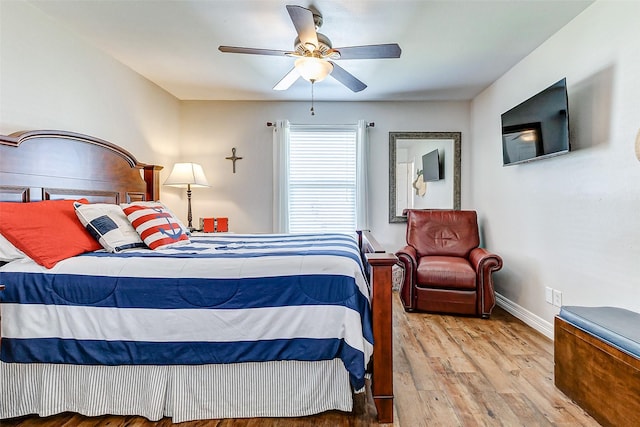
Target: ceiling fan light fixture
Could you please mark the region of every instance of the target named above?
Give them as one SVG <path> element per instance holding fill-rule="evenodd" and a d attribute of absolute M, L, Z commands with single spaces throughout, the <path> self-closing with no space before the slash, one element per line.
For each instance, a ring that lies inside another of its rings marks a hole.
<path fill-rule="evenodd" d="M 293 68 L 274 86 L 274 90 L 286 90 L 301 76 L 312 84 L 321 81 L 331 74 L 334 79 L 355 93 L 363 90 L 368 86 L 333 61 L 344 59 L 366 59 L 399 58 L 401 54 L 401 47 L 396 43 L 355 46 L 345 46 L 333 49 L 331 41 L 326 35 L 318 32 L 323 19 L 318 11 L 294 5 L 285 5 L 297 33 L 293 46 L 293 51 L 227 46 L 218 46 L 221 52 L 261 55 L 293 57 L 298 58 Z"/>
<path fill-rule="evenodd" d="M 324 80 L 333 70 L 333 65 L 328 61 L 324 59 L 315 57 L 303 57 L 295 60 L 295 67 L 301 76 L 308 81 L 318 82 Z"/>

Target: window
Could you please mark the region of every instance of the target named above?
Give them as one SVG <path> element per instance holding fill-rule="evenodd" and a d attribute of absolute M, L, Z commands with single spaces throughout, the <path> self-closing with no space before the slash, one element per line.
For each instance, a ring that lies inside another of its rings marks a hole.
<path fill-rule="evenodd" d="M 320 128 L 294 125 L 290 127 L 289 164 L 289 231 L 293 233 L 335 231 L 348 232 L 356 230 L 356 126 L 337 128 Z"/>
<path fill-rule="evenodd" d="M 359 125 L 320 126 L 303 125 L 291 125 L 280 129 L 281 135 L 274 137 L 274 142 L 279 143 L 274 164 L 279 163 L 274 172 L 276 200 L 274 200 L 276 231 L 296 233 L 323 232 L 352 232 L 359 228 L 365 227 L 366 207 L 364 181 L 365 160 L 362 133 Z"/>

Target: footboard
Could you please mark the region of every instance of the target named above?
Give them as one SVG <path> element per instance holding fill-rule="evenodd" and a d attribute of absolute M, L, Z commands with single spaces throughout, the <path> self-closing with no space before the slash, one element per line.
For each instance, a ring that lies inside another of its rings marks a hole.
<path fill-rule="evenodd" d="M 392 267 L 398 260 L 394 254 L 385 252 L 381 246 L 368 231 L 359 232 L 361 252 L 368 270 L 370 283 L 372 290 L 372 309 L 374 344 L 372 364 L 372 375 L 371 388 L 374 401 L 378 414 L 378 422 L 383 423 L 393 423 L 393 372 L 392 339 Z"/>

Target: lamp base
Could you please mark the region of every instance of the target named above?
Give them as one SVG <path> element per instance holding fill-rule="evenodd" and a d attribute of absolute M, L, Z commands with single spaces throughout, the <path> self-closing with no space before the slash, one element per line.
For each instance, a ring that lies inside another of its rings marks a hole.
<path fill-rule="evenodd" d="M 192 194 L 191 188 L 189 183 L 187 186 L 188 210 L 187 217 L 188 223 L 187 227 L 189 231 L 190 232 L 194 231 L 194 227 L 192 225 L 192 218 L 191 197 L 191 192 Z"/>

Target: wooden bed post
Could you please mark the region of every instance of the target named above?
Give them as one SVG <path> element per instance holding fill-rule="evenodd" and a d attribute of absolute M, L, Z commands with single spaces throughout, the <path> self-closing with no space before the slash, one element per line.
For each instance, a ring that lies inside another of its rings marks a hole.
<path fill-rule="evenodd" d="M 370 276 L 370 282 L 372 289 L 372 311 L 374 347 L 372 360 L 373 368 L 371 384 L 372 393 L 378 416 L 378 422 L 383 423 L 393 423 L 393 352 L 392 343 L 393 339 L 392 324 L 392 268 L 399 261 L 393 253 L 386 253 L 382 247 L 369 232 L 363 231 L 359 233 L 361 249 L 366 262 L 371 267 Z"/>
<path fill-rule="evenodd" d="M 144 180 L 147 186 L 146 191 L 146 201 L 158 201 L 160 198 L 160 186 L 159 173 L 164 167 L 157 165 L 146 165 L 143 167 L 144 173 Z"/>
<path fill-rule="evenodd" d="M 398 262 L 396 255 L 389 253 L 368 253 L 365 257 L 372 268 L 371 277 L 373 292 L 372 308 L 374 345 L 373 359 L 372 394 L 378 414 L 378 421 L 382 423 L 393 423 L 393 388 L 392 309 L 392 266 Z"/>

